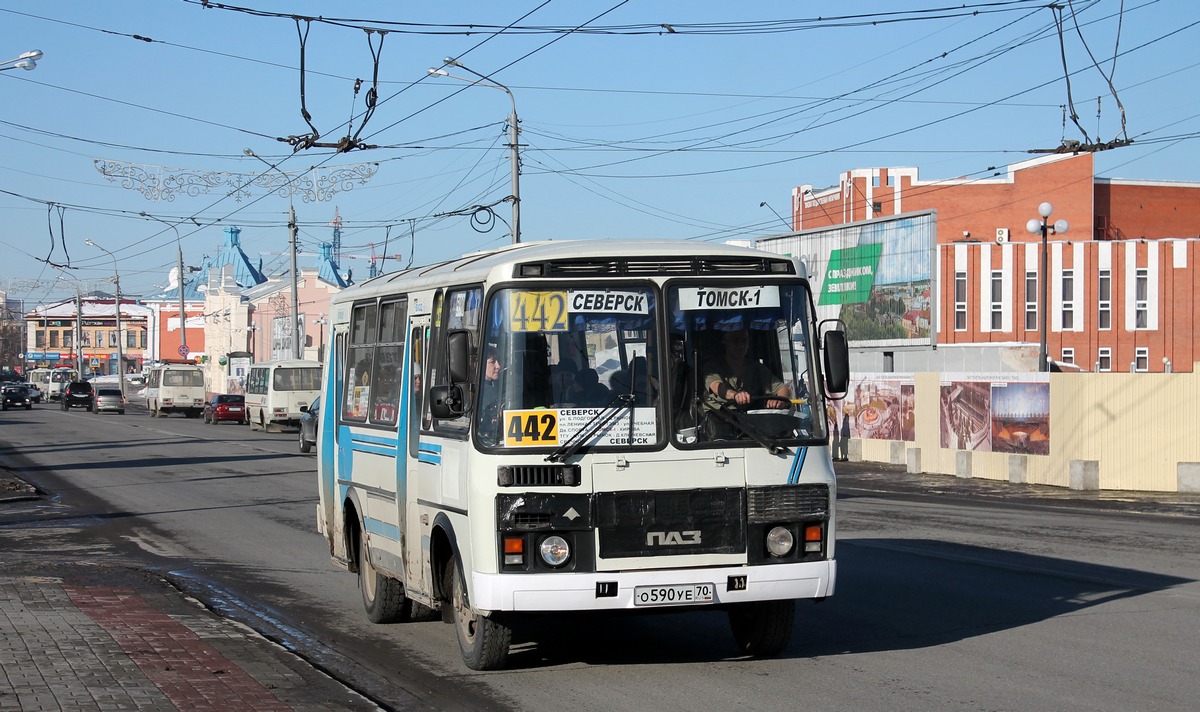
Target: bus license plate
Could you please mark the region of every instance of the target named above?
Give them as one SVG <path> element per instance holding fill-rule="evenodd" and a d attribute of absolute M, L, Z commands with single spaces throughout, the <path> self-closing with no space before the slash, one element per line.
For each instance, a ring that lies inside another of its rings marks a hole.
<path fill-rule="evenodd" d="M 715 586 L 710 583 L 699 583 L 695 584 L 681 584 L 634 587 L 634 606 L 705 604 L 713 603 Z"/>

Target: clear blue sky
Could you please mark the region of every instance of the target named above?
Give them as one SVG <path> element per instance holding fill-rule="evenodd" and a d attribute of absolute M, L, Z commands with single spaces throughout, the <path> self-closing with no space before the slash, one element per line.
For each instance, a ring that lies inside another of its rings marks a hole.
<path fill-rule="evenodd" d="M 406 3 L 242 0 L 235 5 L 267 13 L 336 16 L 338 23 L 313 22 L 307 29 L 305 103 L 324 142 L 358 130 L 373 72 L 372 45 L 379 54 L 379 102 L 358 138 L 379 148 L 339 154 L 320 148 L 298 151 L 274 139 L 310 132 L 300 110 L 300 34 L 291 19 L 201 5 L 200 0 L 0 1 L 0 62 L 34 48 L 45 52 L 35 71 L 0 70 L 0 288 L 30 307 L 83 289 L 111 289 L 112 258 L 84 242 L 89 239 L 116 255 L 125 293 L 157 292 L 176 256 L 176 222 L 189 265 L 217 251 L 226 225 L 238 225 L 246 252 L 276 269 L 286 266 L 288 198 L 251 184 L 239 201 L 227 195 L 233 186 L 277 174 L 246 148 L 289 174 L 374 163 L 370 179 L 323 201 L 293 195 L 305 265 L 311 264 L 337 207 L 344 221 L 342 266 L 365 278 L 370 250 L 425 263 L 508 242 L 510 175 L 504 128 L 511 104 L 502 91 L 426 75 L 448 55 L 508 86 L 515 97 L 522 128 L 522 236 L 523 240 L 661 237 L 714 241 L 782 233 L 793 186 L 836 184 L 840 172 L 859 167 L 917 166 L 923 178 L 978 177 L 1084 134 L 1063 115 L 1068 95 L 1053 11 L 1027 0 L 946 2 L 677 2 L 597 1 Z M 1098 173 L 1106 177 L 1199 181 L 1200 2 L 1181 0 L 1063 0 L 1063 35 L 1073 106 L 1091 142 L 1131 138 L 1133 145 L 1097 154 Z M 104 176 L 96 165 L 164 179 L 209 178 L 210 188 L 194 196 L 181 189 L 153 199 Z M 450 214 L 493 203 L 496 220 L 490 232 L 478 232 L 469 217 Z"/>

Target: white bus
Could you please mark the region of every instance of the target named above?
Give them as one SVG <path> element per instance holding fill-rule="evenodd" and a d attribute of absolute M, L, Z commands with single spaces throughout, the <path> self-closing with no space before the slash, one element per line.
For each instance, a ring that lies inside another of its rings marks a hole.
<path fill-rule="evenodd" d="M 204 371 L 201 366 L 186 364 L 165 364 L 150 368 L 146 374 L 146 403 L 151 417 L 166 417 L 172 413 L 182 413 L 189 418 L 196 418 L 202 415 L 206 400 L 206 391 Z"/>
<path fill-rule="evenodd" d="M 252 364 L 246 378 L 245 402 L 250 426 L 265 431 L 274 426 L 298 427 L 302 412 L 299 408 L 307 406 L 320 395 L 322 366 L 318 361 L 283 359 Z"/>
<path fill-rule="evenodd" d="M 55 367 L 53 368 L 36 368 L 28 371 L 28 382 L 37 386 L 42 393 L 43 397 L 46 401 L 59 400 L 63 391 L 68 383 L 78 380 L 79 376 L 76 370 L 66 367 Z"/>
<path fill-rule="evenodd" d="M 322 420 L 318 435 L 318 526 L 335 564 L 357 574 L 367 617 L 376 623 L 409 620 L 417 603 L 453 620 L 464 664 L 475 670 L 501 668 L 507 659 L 513 619 L 526 613 L 705 608 L 726 612 L 741 652 L 772 656 L 788 645 L 797 599 L 822 600 L 834 592 L 835 480 L 828 445 L 825 399 L 845 391 L 849 376 L 845 332 L 817 322 L 809 285 L 788 257 L 731 246 L 657 241 L 523 243 L 375 278 L 332 297 L 333 335 L 325 371 Z M 743 332 L 749 359 L 769 394 L 740 394 L 750 383 L 736 376 L 709 379 L 726 333 Z"/>

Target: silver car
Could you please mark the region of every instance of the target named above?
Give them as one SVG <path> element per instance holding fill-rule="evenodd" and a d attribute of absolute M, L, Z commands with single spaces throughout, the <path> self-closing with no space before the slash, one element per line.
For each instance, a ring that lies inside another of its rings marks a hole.
<path fill-rule="evenodd" d="M 99 413 L 103 411 L 114 411 L 119 414 L 124 414 L 125 410 L 125 400 L 120 389 L 114 388 L 98 388 L 96 391 L 92 409 L 94 413 Z"/>

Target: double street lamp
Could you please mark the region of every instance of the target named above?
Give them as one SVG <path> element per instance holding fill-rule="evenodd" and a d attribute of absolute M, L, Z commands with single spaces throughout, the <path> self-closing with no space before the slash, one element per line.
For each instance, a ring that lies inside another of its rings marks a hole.
<path fill-rule="evenodd" d="M 37 61 L 43 57 L 43 52 L 40 50 L 32 50 L 23 53 L 17 58 L 8 60 L 0 61 L 0 71 L 15 69 L 19 68 L 27 71 L 31 71 L 35 69 L 37 65 Z"/>
<path fill-rule="evenodd" d="M 440 68 L 431 68 L 427 70 L 429 75 L 446 77 L 468 82 L 473 85 L 489 87 L 504 91 L 509 96 L 512 107 L 509 119 L 509 145 L 510 149 L 512 204 L 512 242 L 516 244 L 521 242 L 520 219 L 519 159 L 519 126 L 515 98 L 510 89 L 493 78 L 470 69 L 454 58 L 448 57 L 443 59 L 444 66 L 452 66 L 474 75 L 477 79 L 455 76 Z"/>
<path fill-rule="evenodd" d="M 121 323 L 121 298 L 118 267 L 116 258 L 110 251 L 95 243 L 90 239 L 86 239 L 85 244 L 99 249 L 110 256 L 113 262 L 114 271 L 115 297 L 117 364 L 116 372 L 118 379 L 118 384 L 122 397 L 124 396 L 124 370 L 123 337 Z"/>
<path fill-rule="evenodd" d="M 1069 225 L 1066 220 L 1060 219 L 1052 224 L 1048 222 L 1054 207 L 1048 202 L 1043 202 L 1038 207 L 1038 213 L 1041 219 L 1030 219 L 1026 225 L 1028 233 L 1041 235 L 1040 266 L 1040 302 L 1039 306 L 1040 330 L 1039 372 L 1048 372 L 1047 334 L 1048 302 L 1048 288 L 1047 239 L 1048 233 L 1063 234 L 1068 231 Z"/>

